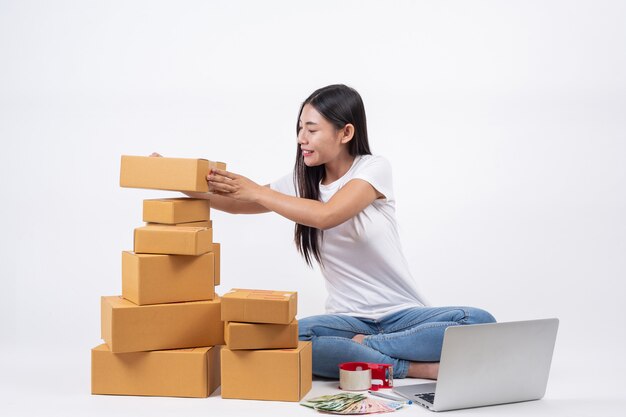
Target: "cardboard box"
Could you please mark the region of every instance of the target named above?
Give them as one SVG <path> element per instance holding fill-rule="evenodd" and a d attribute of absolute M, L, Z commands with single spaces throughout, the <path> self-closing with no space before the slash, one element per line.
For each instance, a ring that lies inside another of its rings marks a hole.
<path fill-rule="evenodd" d="M 226 170 L 226 164 L 219 162 L 214 162 L 202 159 L 132 156 L 121 156 L 120 187 L 185 191 L 208 192 L 208 184 L 206 178 L 211 167 Z"/>
<path fill-rule="evenodd" d="M 233 289 L 222 297 L 222 321 L 261 323 L 288 324 L 294 320 L 297 312 L 297 292 L 262 290 L 240 289 Z"/>
<path fill-rule="evenodd" d="M 192 222 L 183 223 L 169 224 L 169 226 L 186 227 L 201 227 L 212 228 L 212 223 L 211 219 L 206 221 L 202 221 Z M 149 226 L 162 226 L 165 224 L 159 223 L 148 222 L 144 225 Z"/>
<path fill-rule="evenodd" d="M 143 201 L 143 221 L 148 222 L 166 224 L 175 224 L 210 220 L 210 201 L 205 199 L 181 198 L 171 198 L 169 199 L 149 199 Z"/>
<path fill-rule="evenodd" d="M 214 285 L 216 286 L 220 285 L 221 279 L 221 247 L 220 243 L 215 243 L 214 241 L 212 251 L 214 254 Z"/>
<path fill-rule="evenodd" d="M 252 323 L 230 322 L 225 323 L 224 337 L 226 345 L 230 350 L 251 349 L 274 349 L 297 348 L 298 344 L 298 324 L 297 320 L 293 320 L 290 324 L 285 325 L 281 324 Z"/>
<path fill-rule="evenodd" d="M 141 254 L 125 251 L 122 255 L 122 296 L 138 305 L 143 305 L 204 300 L 211 300 L 215 297 L 214 284 L 214 253 L 208 253 L 197 256 L 149 254 Z"/>
<path fill-rule="evenodd" d="M 220 386 L 220 346 L 173 350 L 125 353 L 112 353 L 106 344 L 102 344 L 91 350 L 91 394 L 136 395 L 157 396 L 194 397 L 207 397 Z"/>
<path fill-rule="evenodd" d="M 221 359 L 222 374 L 221 379 L 221 398 L 284 401 L 299 401 L 310 391 L 312 384 L 312 342 L 299 342 L 297 349 L 261 350 L 231 350 L 227 348 L 222 348 Z"/>
<path fill-rule="evenodd" d="M 119 296 L 103 296 L 101 300 L 101 337 L 107 344 L 112 352 L 116 353 L 212 346 L 224 344 L 223 332 L 224 328 L 223 323 L 220 319 L 220 312 L 221 300 L 216 296 L 215 300 L 139 306 Z"/>
<path fill-rule="evenodd" d="M 220 243 L 213 242 L 211 252 L 214 253 L 214 286 L 220 285 L 221 281 L 221 247 Z M 187 223 L 175 224 L 169 226 L 188 227 L 207 227 L 212 228 L 212 221 L 210 220 L 208 221 L 204 221 Z M 163 224 L 155 223 L 147 223 L 146 226 L 158 226 Z"/>
<path fill-rule="evenodd" d="M 212 229 L 199 227 L 185 227 L 167 226 L 147 226 L 136 228 L 134 232 L 134 253 L 141 253 L 164 254 L 187 255 L 200 255 L 211 251 L 213 247 L 212 242 Z"/>

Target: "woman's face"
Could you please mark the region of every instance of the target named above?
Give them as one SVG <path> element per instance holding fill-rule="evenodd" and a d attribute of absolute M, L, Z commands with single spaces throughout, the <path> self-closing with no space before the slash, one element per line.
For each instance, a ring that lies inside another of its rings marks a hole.
<path fill-rule="evenodd" d="M 299 122 L 299 126 L 298 143 L 301 149 L 304 162 L 308 166 L 318 166 L 332 161 L 338 157 L 338 156 L 346 146 L 343 142 L 344 136 L 342 129 L 338 129 L 327 120 L 310 104 L 306 104 L 303 108 Z"/>

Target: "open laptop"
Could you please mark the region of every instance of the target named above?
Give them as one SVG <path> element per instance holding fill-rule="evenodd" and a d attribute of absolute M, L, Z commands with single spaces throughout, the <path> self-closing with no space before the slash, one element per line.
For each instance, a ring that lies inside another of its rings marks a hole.
<path fill-rule="evenodd" d="M 546 389 L 559 321 L 554 318 L 548 319 L 500 323 L 454 326 L 448 327 L 445 331 L 437 382 L 393 387 L 394 392 L 433 411 L 441 411 L 534 400 L 543 398 Z"/>

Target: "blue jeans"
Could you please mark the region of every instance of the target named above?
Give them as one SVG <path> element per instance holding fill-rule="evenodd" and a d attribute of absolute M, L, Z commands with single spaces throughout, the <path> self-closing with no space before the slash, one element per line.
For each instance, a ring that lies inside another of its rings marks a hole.
<path fill-rule="evenodd" d="M 299 320 L 299 339 L 305 341 L 313 341 L 313 374 L 318 376 L 337 379 L 339 374 L 338 365 L 344 362 L 364 362 L 393 364 L 394 378 L 406 378 L 410 362 L 439 362 L 444 332 L 448 326 L 496 322 L 494 317 L 486 311 L 470 307 L 414 307 L 390 314 L 378 320 L 341 315 L 326 314 L 308 317 Z M 351 340 L 357 334 L 366 335 L 362 344 Z"/>

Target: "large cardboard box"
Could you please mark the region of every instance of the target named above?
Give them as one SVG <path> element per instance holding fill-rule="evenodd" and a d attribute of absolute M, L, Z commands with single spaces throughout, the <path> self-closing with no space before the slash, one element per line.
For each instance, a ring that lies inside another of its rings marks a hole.
<path fill-rule="evenodd" d="M 210 220 L 210 201 L 205 199 L 181 198 L 171 198 L 169 199 L 148 199 L 143 201 L 143 221 L 148 222 L 166 224 L 175 224 Z"/>
<path fill-rule="evenodd" d="M 216 286 L 220 285 L 221 281 L 221 247 L 220 243 L 215 243 L 214 241 L 212 251 L 214 254 L 214 285 Z"/>
<path fill-rule="evenodd" d="M 200 255 L 211 251 L 213 247 L 212 242 L 212 229 L 199 227 L 186 227 L 164 226 L 146 226 L 136 228 L 134 232 L 134 253 L 166 254 L 189 255 Z"/>
<path fill-rule="evenodd" d="M 226 345 L 230 350 L 251 349 L 274 349 L 297 348 L 298 344 L 298 324 L 297 320 L 293 320 L 290 324 L 285 325 L 281 324 L 253 323 L 231 322 L 225 322 L 224 336 Z"/>
<path fill-rule="evenodd" d="M 259 350 L 231 350 L 224 347 L 221 354 L 222 385 L 221 390 L 222 398 L 285 401 L 299 401 L 310 391 L 312 384 L 312 342 L 299 342 L 297 349 Z"/>
<path fill-rule="evenodd" d="M 287 324 L 291 323 L 295 318 L 297 311 L 297 292 L 263 290 L 241 289 L 233 289 L 224 295 L 222 301 L 222 321 L 228 321 L 262 323 Z"/>
<path fill-rule="evenodd" d="M 101 337 L 107 344 L 112 352 L 116 353 L 212 346 L 224 344 L 223 332 L 224 328 L 223 323 L 220 319 L 220 312 L 221 300 L 217 296 L 214 300 L 139 306 L 119 296 L 103 296 L 101 300 Z"/>
<path fill-rule="evenodd" d="M 120 180 L 120 187 L 185 191 L 208 192 L 208 184 L 206 178 L 211 168 L 226 169 L 226 164 L 219 162 L 214 162 L 202 159 L 132 156 L 123 155 L 121 159 Z"/>
<path fill-rule="evenodd" d="M 179 255 L 141 254 L 125 251 L 122 255 L 122 296 L 138 305 L 142 305 L 204 300 L 211 300 L 215 297 L 214 284 L 214 252 L 196 256 Z"/>
<path fill-rule="evenodd" d="M 91 394 L 136 395 L 157 396 L 194 397 L 207 397 L 220 386 L 220 346 L 146 352 L 118 353 L 112 353 L 106 344 L 102 344 L 91 350 Z"/>
<path fill-rule="evenodd" d="M 169 226 L 186 227 L 205 227 L 212 228 L 213 226 L 212 220 L 207 220 L 205 221 L 200 221 L 183 223 L 169 224 L 167 225 Z M 161 226 L 165 224 L 161 223 L 148 222 L 144 225 L 149 226 Z"/>

